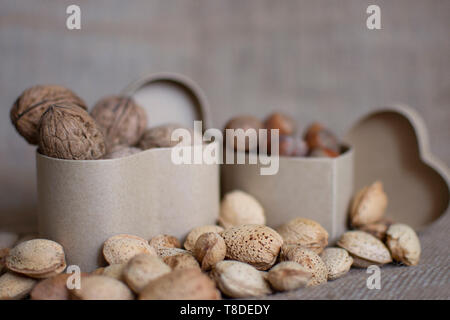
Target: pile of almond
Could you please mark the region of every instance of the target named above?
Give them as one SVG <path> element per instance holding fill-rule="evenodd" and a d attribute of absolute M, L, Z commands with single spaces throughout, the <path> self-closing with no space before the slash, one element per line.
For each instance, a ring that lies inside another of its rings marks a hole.
<path fill-rule="evenodd" d="M 337 247 L 328 247 L 328 233 L 318 222 L 304 218 L 296 218 L 274 229 L 267 226 L 263 207 L 254 197 L 241 191 L 234 191 L 225 195 L 222 201 L 218 225 L 199 226 L 190 231 L 181 247 L 179 239 L 169 235 L 158 235 L 148 240 L 134 235 L 122 234 L 112 236 L 104 242 L 102 251 L 106 266 L 81 275 L 79 288 L 69 290 L 66 283 L 70 275 L 63 273 L 66 267 L 64 249 L 57 243 L 47 239 L 18 240 L 14 233 L 0 232 L 0 272 L 4 273 L 0 278 L 0 299 L 21 299 L 29 296 L 33 299 L 80 299 L 84 300 L 123 299 L 208 299 L 256 297 L 282 291 L 320 285 L 343 276 L 353 267 L 365 268 L 371 265 L 383 265 L 395 261 L 409 266 L 418 264 L 420 256 L 420 242 L 413 229 L 403 224 L 387 223 L 384 216 L 387 203 L 387 197 L 379 181 L 365 188 L 356 195 L 352 205 L 350 217 L 352 226 L 358 229 L 344 233 L 337 243 Z"/>

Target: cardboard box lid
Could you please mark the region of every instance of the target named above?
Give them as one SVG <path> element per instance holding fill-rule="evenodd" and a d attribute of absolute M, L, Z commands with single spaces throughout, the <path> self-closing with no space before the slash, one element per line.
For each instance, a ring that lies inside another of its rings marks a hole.
<path fill-rule="evenodd" d="M 148 124 L 150 128 L 161 124 L 172 123 L 178 123 L 189 127 L 193 127 L 193 120 L 203 120 L 203 129 L 212 127 L 208 102 L 206 97 L 198 85 L 187 77 L 176 73 L 156 73 L 144 77 L 130 84 L 122 93 L 133 96 L 137 103 L 147 110 L 148 116 Z"/>
<path fill-rule="evenodd" d="M 355 154 L 355 167 L 354 182 L 356 191 L 376 180 L 382 181 L 389 200 L 386 215 L 397 222 L 402 222 L 410 225 L 417 229 L 425 226 L 435 220 L 445 212 L 449 204 L 450 177 L 448 168 L 430 152 L 427 132 L 423 120 L 412 108 L 402 105 L 395 105 L 380 109 L 365 116 L 352 127 L 344 139 L 353 146 Z"/>

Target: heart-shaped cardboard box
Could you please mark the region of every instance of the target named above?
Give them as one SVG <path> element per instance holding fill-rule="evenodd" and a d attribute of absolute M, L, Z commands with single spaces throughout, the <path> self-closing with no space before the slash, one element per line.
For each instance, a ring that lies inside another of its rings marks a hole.
<path fill-rule="evenodd" d="M 222 193 L 237 189 L 244 190 L 257 198 L 265 209 L 268 225 L 275 228 L 281 224 L 296 217 L 305 217 L 319 222 L 326 228 L 330 236 L 330 243 L 334 243 L 348 227 L 348 214 L 351 201 L 355 191 L 378 180 L 382 180 L 389 199 L 387 216 L 396 221 L 408 224 L 419 230 L 439 217 L 447 209 L 449 201 L 449 178 L 448 169 L 430 153 L 426 129 L 420 116 L 408 106 L 393 106 L 380 109 L 365 116 L 350 129 L 344 141 L 351 147 L 337 158 L 302 158 L 280 157 L 278 174 L 271 176 L 263 176 L 259 174 L 259 165 L 222 165 Z"/>
<path fill-rule="evenodd" d="M 158 234 L 170 234 L 181 239 L 193 228 L 199 225 L 214 224 L 218 217 L 220 196 L 219 164 L 174 165 L 171 160 L 171 148 L 159 148 L 146 150 L 124 158 L 100 160 L 66 160 L 51 158 L 37 153 L 38 210 L 39 236 L 57 241 L 65 248 L 67 263 L 79 266 L 82 271 L 90 272 L 97 267 L 104 264 L 101 251 L 103 242 L 111 236 L 122 233 L 132 234 L 148 239 Z M 124 92 L 134 97 L 137 101 L 148 113 L 149 123 L 151 127 L 164 123 L 178 123 L 188 126 L 193 126 L 193 120 L 203 120 L 204 128 L 210 125 L 207 101 L 199 87 L 185 76 L 164 73 L 148 76 L 130 85 Z"/>
<path fill-rule="evenodd" d="M 422 119 L 414 109 L 405 105 L 395 105 L 379 109 L 363 117 L 351 128 L 346 137 L 346 141 L 354 147 L 354 181 L 355 189 L 358 190 L 376 180 L 381 180 L 389 199 L 386 215 L 393 220 L 411 225 L 418 230 L 428 225 L 446 211 L 449 203 L 450 178 L 448 168 L 430 152 L 427 130 Z"/>

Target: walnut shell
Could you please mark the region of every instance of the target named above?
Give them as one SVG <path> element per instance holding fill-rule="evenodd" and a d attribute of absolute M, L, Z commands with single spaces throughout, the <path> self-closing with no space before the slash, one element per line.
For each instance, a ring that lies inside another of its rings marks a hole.
<path fill-rule="evenodd" d="M 121 145 L 133 146 L 139 141 L 147 126 L 147 118 L 146 111 L 135 102 L 133 98 L 122 96 L 108 96 L 97 102 L 91 112 L 91 114 L 101 129 L 105 138 L 106 146 L 108 151 L 112 149 L 114 146 Z"/>
<path fill-rule="evenodd" d="M 171 138 L 173 131 L 180 128 L 190 131 L 191 137 L 190 143 L 182 141 L 184 146 L 192 145 L 194 141 L 194 132 L 192 129 L 184 127 L 183 125 L 172 123 L 170 123 L 147 129 L 142 136 L 137 146 L 143 150 L 154 148 L 164 148 L 173 147 L 179 144 L 181 141 L 173 141 Z M 198 137 L 201 139 L 204 137 Z"/>
<path fill-rule="evenodd" d="M 37 85 L 25 90 L 16 100 L 10 112 L 10 118 L 17 131 L 25 138 L 28 143 L 33 144 L 38 144 L 39 140 L 39 125 L 41 117 L 48 108 L 50 106 L 56 104 L 72 104 L 86 110 L 86 106 L 83 100 L 70 90 L 61 86 L 51 85 Z"/>
<path fill-rule="evenodd" d="M 105 152 L 105 145 L 103 135 L 90 115 L 84 110 L 74 105 L 61 104 L 50 106 L 41 118 L 39 148 L 40 152 L 46 156 L 63 159 L 82 160 L 90 160 L 97 159 L 103 156 Z"/>

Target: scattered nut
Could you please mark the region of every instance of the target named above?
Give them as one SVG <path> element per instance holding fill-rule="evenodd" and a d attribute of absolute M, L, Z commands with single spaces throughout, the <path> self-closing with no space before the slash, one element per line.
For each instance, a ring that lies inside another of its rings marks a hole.
<path fill-rule="evenodd" d="M 193 251 L 196 242 L 199 236 L 200 236 L 205 233 L 210 232 L 214 232 L 219 233 L 224 230 L 222 227 L 214 225 L 207 225 L 203 226 L 197 227 L 191 230 L 189 234 L 188 234 L 184 243 L 184 247 L 186 250 Z"/>
<path fill-rule="evenodd" d="M 351 255 L 353 259 L 353 266 L 355 267 L 366 268 L 371 265 L 381 265 L 392 262 L 391 255 L 386 247 L 381 241 L 370 234 L 362 231 L 348 231 L 341 236 L 337 243 L 339 246 L 347 250 Z"/>
<path fill-rule="evenodd" d="M 105 276 L 99 275 L 93 275 L 86 277 L 81 277 L 81 284 L 80 289 L 75 289 L 70 291 L 72 299 L 81 300 L 130 300 L 134 299 L 133 294 L 129 288 L 122 282 L 113 278 Z"/>
<path fill-rule="evenodd" d="M 364 188 L 358 192 L 352 202 L 350 215 L 351 225 L 356 227 L 365 225 L 377 222 L 381 220 L 384 216 L 388 201 L 387 196 L 383 189 L 383 184 L 379 181 L 377 181 L 371 185 Z"/>
<path fill-rule="evenodd" d="M 46 156 L 63 159 L 82 160 L 92 160 L 101 158 L 105 152 L 105 144 L 103 136 L 100 130 L 92 117 L 84 110 L 74 105 L 64 104 L 52 105 L 44 112 L 41 118 L 39 136 L 39 151 Z"/>
<path fill-rule="evenodd" d="M 181 244 L 177 238 L 169 235 L 161 234 L 163 235 L 158 235 L 152 238 L 149 242 L 150 246 L 152 246 L 157 252 L 162 248 L 181 248 Z"/>
<path fill-rule="evenodd" d="M 296 126 L 294 120 L 290 117 L 284 114 L 277 112 L 275 112 L 268 116 L 264 123 L 264 127 L 269 130 L 268 134 L 269 136 L 271 128 L 272 129 L 279 129 L 279 134 L 288 136 L 292 135 L 295 131 L 296 130 Z"/>
<path fill-rule="evenodd" d="M 120 145 L 133 146 L 139 141 L 147 126 L 147 118 L 146 111 L 135 102 L 133 98 L 122 96 L 109 96 L 98 101 L 91 112 L 91 114 L 101 129 L 105 139 L 106 146 L 108 151 L 115 146 Z"/>
<path fill-rule="evenodd" d="M 35 278 L 47 278 L 63 272 L 66 267 L 65 254 L 62 246 L 59 244 L 53 241 L 45 239 L 36 239 L 20 243 L 11 250 L 6 258 L 6 265 L 9 270 Z"/>
<path fill-rule="evenodd" d="M 257 149 L 258 145 L 258 135 L 259 129 L 263 129 L 264 127 L 263 123 L 258 119 L 252 116 L 241 116 L 231 119 L 225 126 L 225 136 L 226 143 L 230 148 L 233 140 L 226 139 L 226 130 L 231 129 L 235 130 L 234 135 L 234 150 L 241 151 L 253 151 Z M 250 145 L 250 142 L 248 136 L 250 135 L 246 135 L 246 131 L 250 129 L 255 131 L 255 144 Z M 237 129 L 242 129 L 242 131 L 237 131 Z"/>
<path fill-rule="evenodd" d="M 194 300 L 215 300 L 220 299 L 220 294 L 216 288 L 214 282 L 206 275 L 201 272 L 200 269 L 185 269 L 183 270 L 176 270 L 161 276 L 156 279 L 149 282 L 141 292 L 139 296 L 139 300 L 183 300 L 187 299 Z"/>
<path fill-rule="evenodd" d="M 282 156 L 292 156 L 299 157 L 306 156 L 308 152 L 308 146 L 304 140 L 297 136 L 288 136 L 280 135 L 279 138 L 279 155 Z"/>
<path fill-rule="evenodd" d="M 6 300 L 21 299 L 26 297 L 30 292 L 33 288 L 37 282 L 36 280 L 26 277 L 21 276 L 10 272 L 7 272 L 0 277 L 0 300 Z"/>
<path fill-rule="evenodd" d="M 113 278 L 117 280 L 123 281 L 124 278 L 123 275 L 124 270 L 127 264 L 125 263 L 122 263 L 118 264 L 112 264 L 104 268 L 103 269 L 100 275 L 101 275 Z"/>
<path fill-rule="evenodd" d="M 72 105 L 78 106 L 80 108 L 86 110 L 86 106 L 83 100 L 70 90 L 61 86 L 49 85 L 36 85 L 24 91 L 16 100 L 10 112 L 10 118 L 17 131 L 25 138 L 28 143 L 33 144 L 38 144 L 39 138 L 39 125 L 41 118 L 44 113 L 50 106 L 55 104 Z"/>
<path fill-rule="evenodd" d="M 166 148 L 173 147 L 177 145 L 181 142 L 185 146 L 192 145 L 194 142 L 194 131 L 179 124 L 167 124 L 147 129 L 144 133 L 137 146 L 143 150 L 154 148 Z M 189 131 L 191 135 L 191 141 L 184 141 L 182 136 L 178 141 L 172 140 L 172 134 L 175 130 L 180 128 L 185 129 Z M 201 137 L 199 141 L 202 141 L 203 137 Z"/>
<path fill-rule="evenodd" d="M 141 149 L 134 147 L 130 147 L 121 145 L 119 146 L 113 147 L 111 151 L 104 156 L 103 159 L 115 159 L 127 157 L 138 153 L 142 151 Z"/>
<path fill-rule="evenodd" d="M 160 258 L 155 256 L 151 256 L 147 254 L 139 254 L 131 259 L 126 266 L 123 273 L 125 281 L 128 285 L 135 293 L 139 293 L 150 281 L 155 279 L 167 273 L 171 272 L 171 268 L 163 262 Z"/>
<path fill-rule="evenodd" d="M 321 148 L 330 150 L 338 154 L 340 150 L 339 142 L 335 135 L 321 124 L 316 122 L 311 125 L 307 130 L 305 135 L 305 139 L 310 149 Z"/>
<path fill-rule="evenodd" d="M 158 250 L 158 256 L 163 259 L 164 258 L 181 254 L 187 254 L 192 255 L 192 252 L 190 251 L 178 248 L 168 248 L 160 247 Z"/>
<path fill-rule="evenodd" d="M 200 262 L 202 270 L 207 271 L 211 269 L 214 265 L 220 261 L 224 260 L 226 255 L 226 245 L 224 239 L 217 233 L 212 232 L 203 234 L 199 237 L 195 245 L 194 250 L 194 254 L 198 261 Z"/>
<path fill-rule="evenodd" d="M 240 190 L 235 190 L 225 194 L 220 207 L 219 224 L 225 228 L 227 228 L 247 224 L 255 224 L 264 225 L 266 221 L 264 210 L 260 203 L 252 196 Z"/>
<path fill-rule="evenodd" d="M 167 256 L 162 258 L 164 262 L 165 263 L 171 268 L 174 270 L 191 269 L 193 268 L 200 269 L 200 266 L 198 262 L 192 254 L 193 253 L 187 252 L 189 253 L 180 253 L 172 255 Z"/>
<path fill-rule="evenodd" d="M 386 238 L 386 233 L 389 227 L 393 222 L 390 220 L 385 218 L 381 220 L 381 221 L 369 224 L 363 225 L 359 227 L 358 226 L 358 230 L 366 232 L 373 235 L 374 236 L 380 240 L 384 242 Z"/>
<path fill-rule="evenodd" d="M 283 245 L 280 256 L 280 261 L 291 261 L 296 262 L 311 271 L 312 277 L 306 286 L 315 286 L 320 285 L 327 282 L 328 274 L 328 270 L 325 264 L 320 257 L 313 251 L 309 249 L 301 247 L 297 245 Z"/>
<path fill-rule="evenodd" d="M 319 255 L 328 244 L 328 232 L 318 223 L 312 220 L 304 218 L 295 218 L 276 229 L 277 231 L 282 237 L 285 244 L 293 244 L 301 246 L 309 249 L 313 251 Z"/>
<path fill-rule="evenodd" d="M 328 280 L 334 280 L 342 276 L 347 273 L 350 269 L 353 263 L 353 259 L 345 249 L 339 248 L 326 248 L 321 254 L 320 256 L 326 266 L 328 270 Z"/>
<path fill-rule="evenodd" d="M 9 253 L 10 249 L 8 248 L 4 248 L 0 249 L 0 275 L 3 274 L 4 269 L 6 269 L 5 267 L 5 263 L 6 257 Z"/>
<path fill-rule="evenodd" d="M 67 286 L 67 282 L 69 278 L 72 274 L 63 273 L 52 277 L 39 282 L 31 291 L 30 296 L 32 300 L 70 300 L 70 291 Z M 81 275 L 83 278 L 89 274 L 83 273 Z"/>
<path fill-rule="evenodd" d="M 421 249 L 420 241 L 417 235 L 414 230 L 410 227 L 404 224 L 394 224 L 389 227 L 386 233 L 387 237 L 386 242 L 394 260 L 402 263 L 408 266 L 414 266 L 418 264 L 420 259 Z"/>
<path fill-rule="evenodd" d="M 119 264 L 126 263 L 132 258 L 136 255 L 141 253 L 145 253 L 156 256 L 157 255 L 155 249 L 149 245 L 145 239 L 132 235 L 120 234 L 115 236 L 111 237 L 105 241 L 103 248 L 103 254 L 106 260 L 110 264 Z"/>
<path fill-rule="evenodd" d="M 287 291 L 294 290 L 299 288 L 304 287 L 308 284 L 312 276 L 311 271 L 296 262 L 290 261 L 285 261 L 276 265 L 268 272 L 267 279 L 271 285 L 274 290 L 279 291 Z"/>
<path fill-rule="evenodd" d="M 18 240 L 19 239 L 19 235 L 15 233 L 11 232 L 4 231 L 0 231 L 0 249 L 6 248 L 10 248 L 14 246 Z"/>
<path fill-rule="evenodd" d="M 220 261 L 215 265 L 211 273 L 212 278 L 214 279 L 217 285 L 222 292 L 229 297 L 234 298 L 242 298 L 263 296 L 271 293 L 270 287 L 264 278 L 263 274 L 252 266 L 242 262 L 236 261 L 228 261 Z"/>
<path fill-rule="evenodd" d="M 220 234 L 225 241 L 227 248 L 226 257 L 230 259 L 244 262 L 249 264 L 260 270 L 267 270 L 275 263 L 283 241 L 282 237 L 274 230 L 264 225 L 243 225 L 231 228 L 225 230 Z"/>

